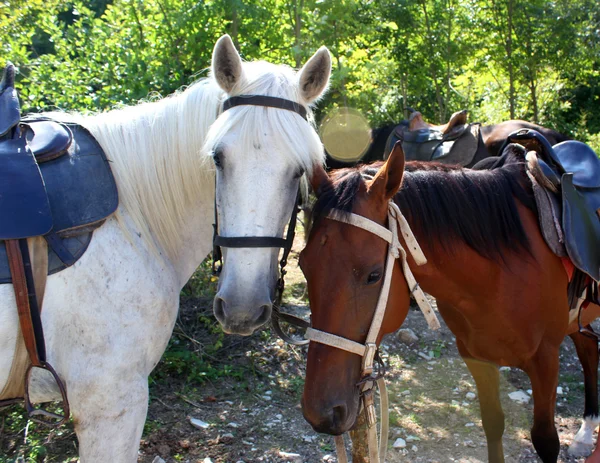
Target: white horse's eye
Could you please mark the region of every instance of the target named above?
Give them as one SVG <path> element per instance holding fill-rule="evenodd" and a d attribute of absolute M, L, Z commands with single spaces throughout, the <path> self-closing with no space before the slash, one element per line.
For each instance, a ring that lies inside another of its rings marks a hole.
<path fill-rule="evenodd" d="M 218 148 L 214 150 L 212 155 L 213 161 L 215 165 L 218 169 L 222 169 L 222 154 L 223 154 L 222 150 Z"/>

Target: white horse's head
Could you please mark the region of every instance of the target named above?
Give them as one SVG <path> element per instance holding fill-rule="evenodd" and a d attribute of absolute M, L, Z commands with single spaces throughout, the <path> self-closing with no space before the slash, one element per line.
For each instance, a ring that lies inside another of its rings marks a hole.
<path fill-rule="evenodd" d="M 314 167 L 324 163 L 324 152 L 310 113 L 309 105 L 320 97 L 327 87 L 331 70 L 331 58 L 327 49 L 322 46 L 298 73 L 287 66 L 261 62 L 243 63 L 230 38 L 227 34 L 216 43 L 212 60 L 212 76 L 229 97 L 254 95 L 274 97 L 296 103 L 296 107 L 308 110 L 308 123 L 297 111 L 270 106 L 246 99 L 222 113 L 210 128 L 205 147 L 205 153 L 213 157 L 216 168 L 216 200 L 218 215 L 218 234 L 223 237 L 282 237 L 293 210 L 303 175 L 310 175 Z M 240 247 L 223 247 L 223 268 L 214 302 L 214 313 L 226 332 L 247 335 L 266 323 L 270 319 L 278 275 L 279 247 L 245 247 L 243 238 Z"/>

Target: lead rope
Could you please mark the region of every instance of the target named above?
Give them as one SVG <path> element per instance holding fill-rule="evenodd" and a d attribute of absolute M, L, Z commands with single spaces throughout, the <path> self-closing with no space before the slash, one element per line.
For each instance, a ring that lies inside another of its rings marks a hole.
<path fill-rule="evenodd" d="M 373 319 L 365 344 L 361 344 L 335 335 L 311 328 L 307 328 L 306 337 L 310 340 L 339 348 L 363 356 L 362 373 L 367 380 L 373 373 L 373 363 L 377 350 L 376 341 L 380 330 L 388 300 L 395 259 L 401 258 L 403 272 L 409 288 L 421 310 L 430 328 L 435 330 L 440 328 L 439 320 L 413 275 L 408 264 L 406 251 L 400 243 L 398 229 L 399 229 L 410 252 L 417 265 L 424 265 L 427 261 L 408 223 L 395 203 L 390 201 L 388 211 L 388 229 L 360 215 L 334 210 L 329 213 L 328 218 L 352 225 L 373 233 L 389 243 L 384 280 Z M 389 427 L 389 408 L 387 391 L 383 377 L 370 380 L 371 387 L 364 390 L 362 395 L 363 407 L 367 419 L 369 455 L 371 463 L 384 463 L 387 450 L 387 438 Z M 375 381 L 380 389 L 380 407 L 382 416 L 379 445 L 377 435 L 376 424 L 377 420 L 373 396 L 373 388 Z M 348 463 L 343 436 L 335 436 L 335 443 L 339 462 Z"/>

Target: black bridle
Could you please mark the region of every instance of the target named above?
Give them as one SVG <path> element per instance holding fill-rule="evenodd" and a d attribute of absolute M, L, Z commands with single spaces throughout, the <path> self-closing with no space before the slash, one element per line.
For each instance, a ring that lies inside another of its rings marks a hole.
<path fill-rule="evenodd" d="M 285 267 L 294 241 L 296 223 L 301 201 L 301 195 L 299 190 L 298 192 L 288 227 L 286 238 L 263 236 L 225 237 L 218 234 L 218 210 L 215 191 L 215 203 L 214 210 L 215 218 L 213 240 L 213 256 L 212 270 L 214 275 L 219 275 L 223 267 L 221 247 L 232 248 L 283 248 L 283 255 L 279 262 L 280 268 L 280 275 L 276 285 L 275 301 L 273 305 L 272 316 L 273 329 L 285 340 L 289 342 L 294 342 L 293 338 L 286 335 L 279 326 L 279 320 L 281 320 L 305 327 L 310 326 L 307 322 L 291 315 L 280 312 L 280 308 L 285 284 L 284 278 L 286 273 Z M 223 103 L 223 111 L 242 105 L 248 105 L 268 107 L 292 111 L 300 115 L 303 119 L 307 120 L 307 111 L 305 107 L 293 101 L 275 97 L 256 95 L 242 95 L 229 98 Z"/>

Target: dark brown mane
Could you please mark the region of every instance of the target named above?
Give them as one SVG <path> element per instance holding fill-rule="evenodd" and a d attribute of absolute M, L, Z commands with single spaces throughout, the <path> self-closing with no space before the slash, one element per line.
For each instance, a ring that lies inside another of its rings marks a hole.
<path fill-rule="evenodd" d="M 535 210 L 533 199 L 523 172 L 523 164 L 519 162 L 508 162 L 502 168 L 478 171 L 435 163 L 408 162 L 401 189 L 394 199 L 410 223 L 419 239 L 429 246 L 439 245 L 450 251 L 457 240 L 464 242 L 482 256 L 496 260 L 502 260 L 502 252 L 528 250 L 528 240 L 517 210 L 515 197 L 530 209 Z M 314 223 L 334 208 L 349 212 L 353 209 L 356 197 L 367 176 L 375 175 L 381 163 L 334 171 L 331 184 L 323 190 L 314 206 L 312 216 Z"/>

